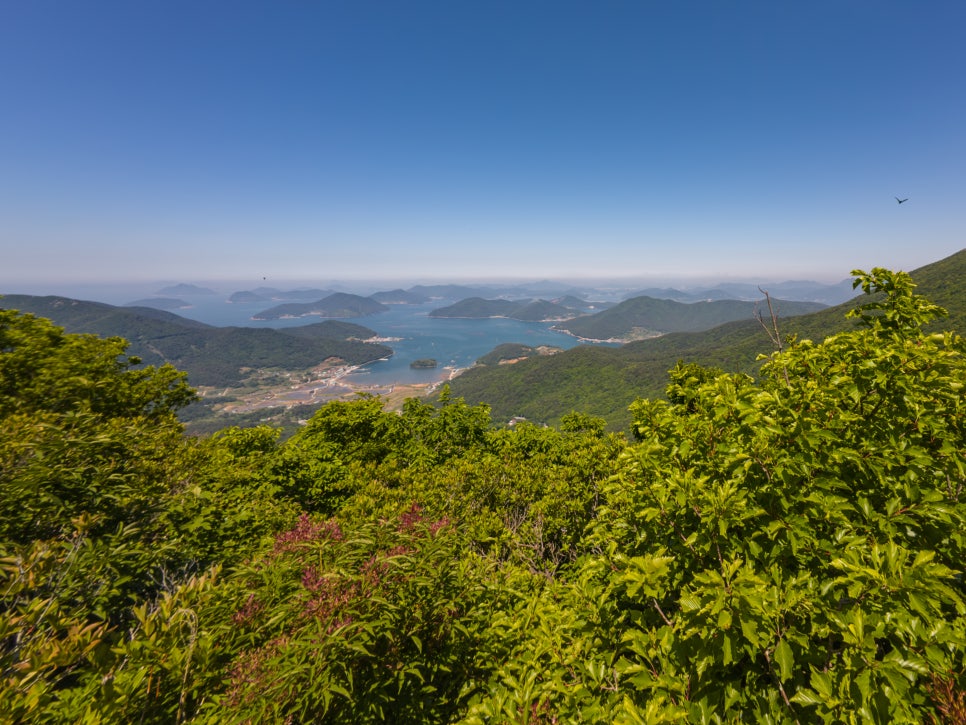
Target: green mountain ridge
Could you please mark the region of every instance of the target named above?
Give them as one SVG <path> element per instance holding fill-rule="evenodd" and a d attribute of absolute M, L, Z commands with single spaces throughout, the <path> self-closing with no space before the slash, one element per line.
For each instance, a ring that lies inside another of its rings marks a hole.
<path fill-rule="evenodd" d="M 764 300 L 756 302 L 736 300 L 715 300 L 684 303 L 672 300 L 640 296 L 625 301 L 613 307 L 593 315 L 582 317 L 555 325 L 556 329 L 562 330 L 581 338 L 596 341 L 627 341 L 652 337 L 672 332 L 694 332 L 709 329 L 727 322 L 751 318 L 765 307 Z M 774 300 L 772 302 L 777 314 L 782 317 L 805 314 L 825 308 L 821 303 Z"/>
<path fill-rule="evenodd" d="M 490 365 L 471 368 L 450 381 L 451 394 L 472 403 L 485 402 L 496 420 L 508 420 L 516 416 L 553 424 L 572 411 L 603 417 L 611 430 L 625 430 L 632 419 L 627 407 L 638 398 L 663 397 L 669 371 L 679 360 L 755 375 L 760 365 L 759 355 L 772 353 L 775 348 L 767 333 L 754 318 L 727 323 L 702 332 L 677 332 L 613 348 L 579 346 L 550 357 L 534 357 L 512 365 Z M 945 308 L 950 315 L 932 327 L 960 332 L 966 328 L 966 249 L 910 273 L 919 293 Z M 854 300 L 813 313 L 779 320 L 780 334 L 817 341 L 849 327 L 845 313 L 856 305 Z"/>
<path fill-rule="evenodd" d="M 328 359 L 338 358 L 351 365 L 358 365 L 391 356 L 392 349 L 383 345 L 360 341 L 376 335 L 375 331 L 365 327 L 337 321 L 326 321 L 301 328 L 263 329 L 240 327 L 214 327 L 153 308 L 123 307 L 53 296 L 7 295 L 0 298 L 0 308 L 17 310 L 48 318 L 69 332 L 90 333 L 105 337 L 122 337 L 129 342 L 128 354 L 136 356 L 149 366 L 170 363 L 187 372 L 190 384 L 200 386 L 231 387 L 239 385 L 253 368 L 279 368 L 285 370 L 303 370 L 320 364 Z"/>
<path fill-rule="evenodd" d="M 824 284 L 808 280 L 787 280 L 779 282 L 759 283 L 745 283 L 723 282 L 709 288 L 685 289 L 649 287 L 627 295 L 625 299 L 642 296 L 673 300 L 686 303 L 701 301 L 726 299 L 752 301 L 759 298 L 763 291 L 767 291 L 773 298 L 817 302 L 827 305 L 840 304 L 853 297 L 850 278 L 834 284 Z"/>
<path fill-rule="evenodd" d="M 442 318 L 482 318 L 503 317 L 525 321 L 534 322 L 567 319 L 577 316 L 580 311 L 541 299 L 535 300 L 528 299 L 522 300 L 486 299 L 479 297 L 470 297 L 448 306 L 436 309 L 429 313 L 429 317 Z"/>

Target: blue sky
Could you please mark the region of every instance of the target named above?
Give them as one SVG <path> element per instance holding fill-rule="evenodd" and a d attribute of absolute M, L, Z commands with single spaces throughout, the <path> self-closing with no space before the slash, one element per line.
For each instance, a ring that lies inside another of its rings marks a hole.
<path fill-rule="evenodd" d="M 842 279 L 855 267 L 915 268 L 966 247 L 966 3 L 875 0 L 720 2 L 421 1 L 273 2 L 170 0 L 56 2 L 35 0 L 0 4 L 0 284 L 124 280 L 431 278 L 717 277 Z"/>

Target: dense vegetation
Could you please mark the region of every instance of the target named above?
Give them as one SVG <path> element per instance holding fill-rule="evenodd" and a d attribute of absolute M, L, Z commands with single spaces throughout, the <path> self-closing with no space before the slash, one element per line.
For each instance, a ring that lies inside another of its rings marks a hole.
<path fill-rule="evenodd" d="M 393 350 L 383 345 L 361 342 L 377 334 L 372 330 L 359 325 L 333 320 L 294 328 L 264 329 L 241 327 L 214 327 L 159 310 L 121 307 L 60 297 L 40 297 L 24 295 L 0 296 L 0 308 L 15 309 L 49 318 L 69 331 L 122 337 L 130 343 L 129 352 L 147 364 L 159 365 L 169 363 L 186 372 L 193 386 L 236 387 L 256 368 L 274 368 L 291 371 L 311 368 L 330 358 L 336 358 L 350 365 L 359 365 L 393 355 Z"/>
<path fill-rule="evenodd" d="M 541 346 L 535 347 L 519 343 L 502 343 L 488 353 L 475 361 L 477 365 L 496 365 L 519 361 L 526 358 L 542 355 L 550 355 L 562 352 L 561 348 L 550 346 Z"/>
<path fill-rule="evenodd" d="M 617 348 L 579 346 L 552 357 L 530 359 L 511 366 L 475 367 L 452 380 L 452 393 L 472 403 L 485 400 L 497 420 L 506 421 L 517 415 L 540 423 L 557 424 L 565 414 L 576 409 L 605 419 L 610 430 L 626 430 L 631 423 L 630 404 L 638 397 L 662 397 L 668 371 L 679 359 L 756 376 L 761 363 L 758 356 L 774 351 L 774 342 L 755 319 L 723 324 L 706 332 L 668 334 L 657 338 L 629 343 Z M 911 273 L 920 291 L 950 312 L 942 322 L 944 328 L 962 333 L 966 328 L 966 249 Z M 815 340 L 854 327 L 845 314 L 858 303 L 854 301 L 813 313 L 780 320 L 782 335 Z"/>
<path fill-rule="evenodd" d="M 174 412 L 192 399 L 184 374 L 169 366 L 133 368 L 121 340 L 67 334 L 44 319 L 0 309 L 0 721 L 40 723 L 391 722 L 395 723 L 966 722 L 966 401 L 966 346 L 960 337 L 928 327 L 943 310 L 915 293 L 910 276 L 877 269 L 856 279 L 868 296 L 853 314 L 854 327 L 820 342 L 798 341 L 766 360 L 759 380 L 690 363 L 672 368 L 666 398 L 633 403 L 632 440 L 605 432 L 604 420 L 575 411 L 556 429 L 521 423 L 510 429 L 492 428 L 488 408 L 442 394 L 437 407 L 410 399 L 400 414 L 385 412 L 378 397 L 328 404 L 285 443 L 273 428 L 228 429 L 206 438 L 185 438 Z"/>

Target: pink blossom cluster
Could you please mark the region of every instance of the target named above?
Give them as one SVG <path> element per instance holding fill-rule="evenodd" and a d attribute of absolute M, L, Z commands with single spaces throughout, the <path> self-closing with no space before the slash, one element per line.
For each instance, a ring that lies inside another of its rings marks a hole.
<path fill-rule="evenodd" d="M 302 583 L 310 595 L 303 605 L 303 615 L 318 619 L 327 619 L 359 595 L 360 587 L 357 582 L 347 582 L 337 577 L 328 576 L 312 565 L 303 572 Z"/>
<path fill-rule="evenodd" d="M 323 540 L 340 541 L 344 540 L 344 534 L 336 521 L 315 522 L 308 514 L 302 514 L 295 527 L 276 536 L 275 540 L 274 553 L 278 553 L 290 550 L 300 544 Z"/>

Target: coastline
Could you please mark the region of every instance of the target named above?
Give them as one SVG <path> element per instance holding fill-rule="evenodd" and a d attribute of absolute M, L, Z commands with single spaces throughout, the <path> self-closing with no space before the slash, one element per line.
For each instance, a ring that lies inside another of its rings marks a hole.
<path fill-rule="evenodd" d="M 663 336 L 667 333 L 656 333 L 640 337 L 619 337 L 606 339 L 588 338 L 579 335 L 568 330 L 552 326 L 551 329 L 557 332 L 567 335 L 583 342 L 594 344 L 617 344 L 622 345 L 645 339 L 652 339 Z"/>
<path fill-rule="evenodd" d="M 624 338 L 611 338 L 607 339 L 587 338 L 576 334 L 567 330 L 559 328 L 554 326 L 550 328 L 557 332 L 567 335 L 583 342 L 592 343 L 625 344 L 630 341 Z"/>
<path fill-rule="evenodd" d="M 368 363 L 357 365 L 343 365 L 327 370 L 319 376 L 307 381 L 290 385 L 272 387 L 256 391 L 244 399 L 227 403 L 217 411 L 224 414 L 246 413 L 274 408 L 289 408 L 299 405 L 320 405 L 337 400 L 349 400 L 361 394 L 374 395 L 385 399 L 388 410 L 400 410 L 405 399 L 430 395 L 468 368 L 445 366 L 438 369 L 437 379 L 425 382 L 407 383 L 398 382 L 375 384 L 349 379 L 354 374 L 359 374 Z M 218 394 L 203 395 L 209 397 L 216 401 Z"/>

